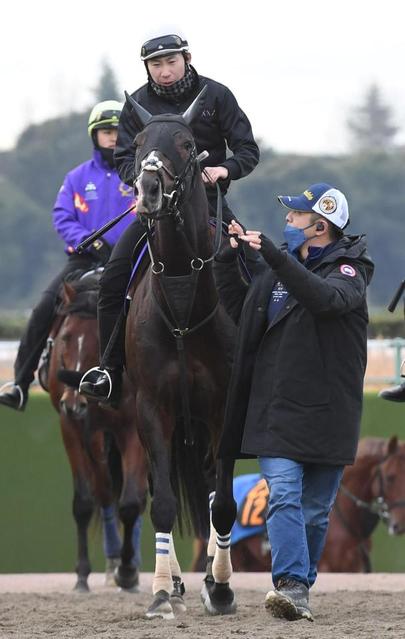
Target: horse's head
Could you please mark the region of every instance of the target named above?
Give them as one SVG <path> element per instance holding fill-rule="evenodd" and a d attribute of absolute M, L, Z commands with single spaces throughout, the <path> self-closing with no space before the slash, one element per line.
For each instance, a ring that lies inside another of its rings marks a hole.
<path fill-rule="evenodd" d="M 79 380 L 85 371 L 97 364 L 99 347 L 96 314 L 97 289 L 89 290 L 88 283 L 83 280 L 82 282 L 64 283 L 61 312 L 65 317 L 57 338 L 58 363 L 59 367 L 58 376 L 61 381 L 70 380 L 76 376 Z M 59 402 L 61 412 L 67 416 L 82 420 L 87 412 L 87 400 L 69 385 L 65 385 L 64 390 Z"/>
<path fill-rule="evenodd" d="M 372 481 L 372 489 L 374 498 L 377 500 L 377 505 L 380 504 L 383 517 L 388 526 L 390 534 L 397 535 L 405 532 L 405 444 L 400 444 L 396 436 L 393 436 L 388 442 L 384 458 L 378 465 Z"/>
<path fill-rule="evenodd" d="M 192 121 L 198 114 L 207 89 L 205 86 L 184 114 L 180 115 L 169 114 L 152 116 L 127 93 L 126 98 L 134 113 L 143 128 L 135 139 L 136 149 L 135 164 L 136 186 L 138 193 L 137 212 L 147 218 L 156 218 L 160 211 L 170 213 L 176 211 L 186 199 L 190 192 L 198 163 L 196 146 L 190 125 Z"/>

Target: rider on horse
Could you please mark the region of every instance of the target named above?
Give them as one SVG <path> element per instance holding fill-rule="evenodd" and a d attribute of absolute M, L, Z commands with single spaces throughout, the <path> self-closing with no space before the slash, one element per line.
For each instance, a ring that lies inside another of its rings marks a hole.
<path fill-rule="evenodd" d="M 133 200 L 133 190 L 121 181 L 114 166 L 113 154 L 117 138 L 117 131 L 122 105 L 113 99 L 96 104 L 92 110 L 88 122 L 88 132 L 94 147 L 92 158 L 70 171 L 66 176 L 57 197 L 53 211 L 53 221 L 56 230 L 64 241 L 67 261 L 60 273 L 50 282 L 32 313 L 21 340 L 15 364 L 15 375 L 14 382 L 6 384 L 0 392 L 0 403 L 20 411 L 24 410 L 28 397 L 28 390 L 32 381 L 54 320 L 56 307 L 59 300 L 60 285 L 69 273 L 78 270 L 87 270 L 104 265 L 110 256 L 111 250 L 118 238 L 131 221 L 132 217 L 126 218 L 91 245 L 84 254 L 75 253 L 75 247 L 95 230 L 126 209 Z"/>
<path fill-rule="evenodd" d="M 202 115 L 193 125 L 198 154 L 205 150 L 209 152 L 208 159 L 202 160 L 203 176 L 212 216 L 215 216 L 217 197 L 215 183 L 220 187 L 224 220 L 229 223 L 234 217 L 225 198 L 230 182 L 248 175 L 257 165 L 259 158 L 259 150 L 254 138 L 249 120 L 238 104 L 232 92 L 225 86 L 211 79 L 199 75 L 190 63 L 191 59 L 187 41 L 174 34 L 156 37 L 144 43 L 141 49 L 141 59 L 145 65 L 149 81 L 132 94 L 133 98 L 152 115 L 163 114 L 181 114 L 187 109 L 205 85 L 207 89 Z M 131 272 L 133 250 L 146 231 L 140 221 L 136 220 L 123 234 L 113 252 L 102 277 L 98 309 L 101 353 L 105 353 L 108 344 L 107 356 L 102 357 L 101 368 L 82 380 L 79 390 L 86 395 L 102 401 L 116 400 L 119 393 L 124 357 L 125 322 L 122 311 L 126 289 Z M 114 156 L 119 174 L 125 183 L 132 186 L 136 178 L 134 169 L 136 146 L 134 139 L 141 129 L 130 104 L 125 103 L 119 125 L 117 145 Z M 230 149 L 233 155 L 227 158 L 226 147 Z"/>

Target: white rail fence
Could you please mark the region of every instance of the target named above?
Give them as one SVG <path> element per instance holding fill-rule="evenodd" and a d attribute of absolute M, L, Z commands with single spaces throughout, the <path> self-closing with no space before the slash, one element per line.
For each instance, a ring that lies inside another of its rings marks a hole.
<path fill-rule="evenodd" d="M 374 386 L 398 383 L 405 380 L 401 375 L 401 365 L 405 358 L 405 339 L 401 338 L 393 339 L 376 339 L 368 341 L 368 362 L 365 381 L 365 386 Z M 0 384 L 13 379 L 13 363 L 16 355 L 19 341 L 0 341 Z"/>

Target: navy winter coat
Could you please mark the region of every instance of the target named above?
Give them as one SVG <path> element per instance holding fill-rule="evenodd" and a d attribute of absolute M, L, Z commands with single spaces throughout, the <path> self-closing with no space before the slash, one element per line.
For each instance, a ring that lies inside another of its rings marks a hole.
<path fill-rule="evenodd" d="M 350 464 L 354 460 L 358 440 L 362 407 L 363 383 L 367 353 L 367 322 L 366 288 L 373 274 L 373 263 L 367 254 L 364 236 L 344 236 L 325 257 L 308 268 L 264 238 L 262 253 L 265 260 L 249 285 L 241 278 L 238 265 L 232 254 L 230 263 L 216 262 L 215 269 L 221 298 L 229 314 L 239 326 L 233 369 L 228 396 L 224 433 L 219 451 L 219 457 L 272 456 L 289 458 L 297 461 L 330 464 Z M 283 308 L 268 326 L 267 310 L 273 285 L 279 279 L 290 293 Z"/>

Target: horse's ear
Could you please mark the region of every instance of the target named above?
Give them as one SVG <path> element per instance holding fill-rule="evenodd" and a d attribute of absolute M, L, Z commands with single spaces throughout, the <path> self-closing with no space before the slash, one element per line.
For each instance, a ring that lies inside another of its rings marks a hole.
<path fill-rule="evenodd" d="M 398 437 L 395 435 L 389 439 L 387 446 L 387 456 L 393 455 L 393 454 L 397 452 L 398 448 Z"/>
<path fill-rule="evenodd" d="M 74 288 L 67 282 L 63 282 L 63 303 L 66 305 L 72 303 L 74 299 L 76 296 L 76 292 Z"/>
<path fill-rule="evenodd" d="M 183 114 L 183 118 L 189 126 L 192 122 L 200 113 L 204 104 L 207 91 L 207 86 L 206 84 L 196 97 L 192 103 L 188 108 Z"/>
<path fill-rule="evenodd" d="M 152 115 L 129 95 L 126 91 L 124 91 L 125 95 L 126 101 L 132 108 L 138 120 L 143 129 L 146 125 L 152 117 Z"/>

